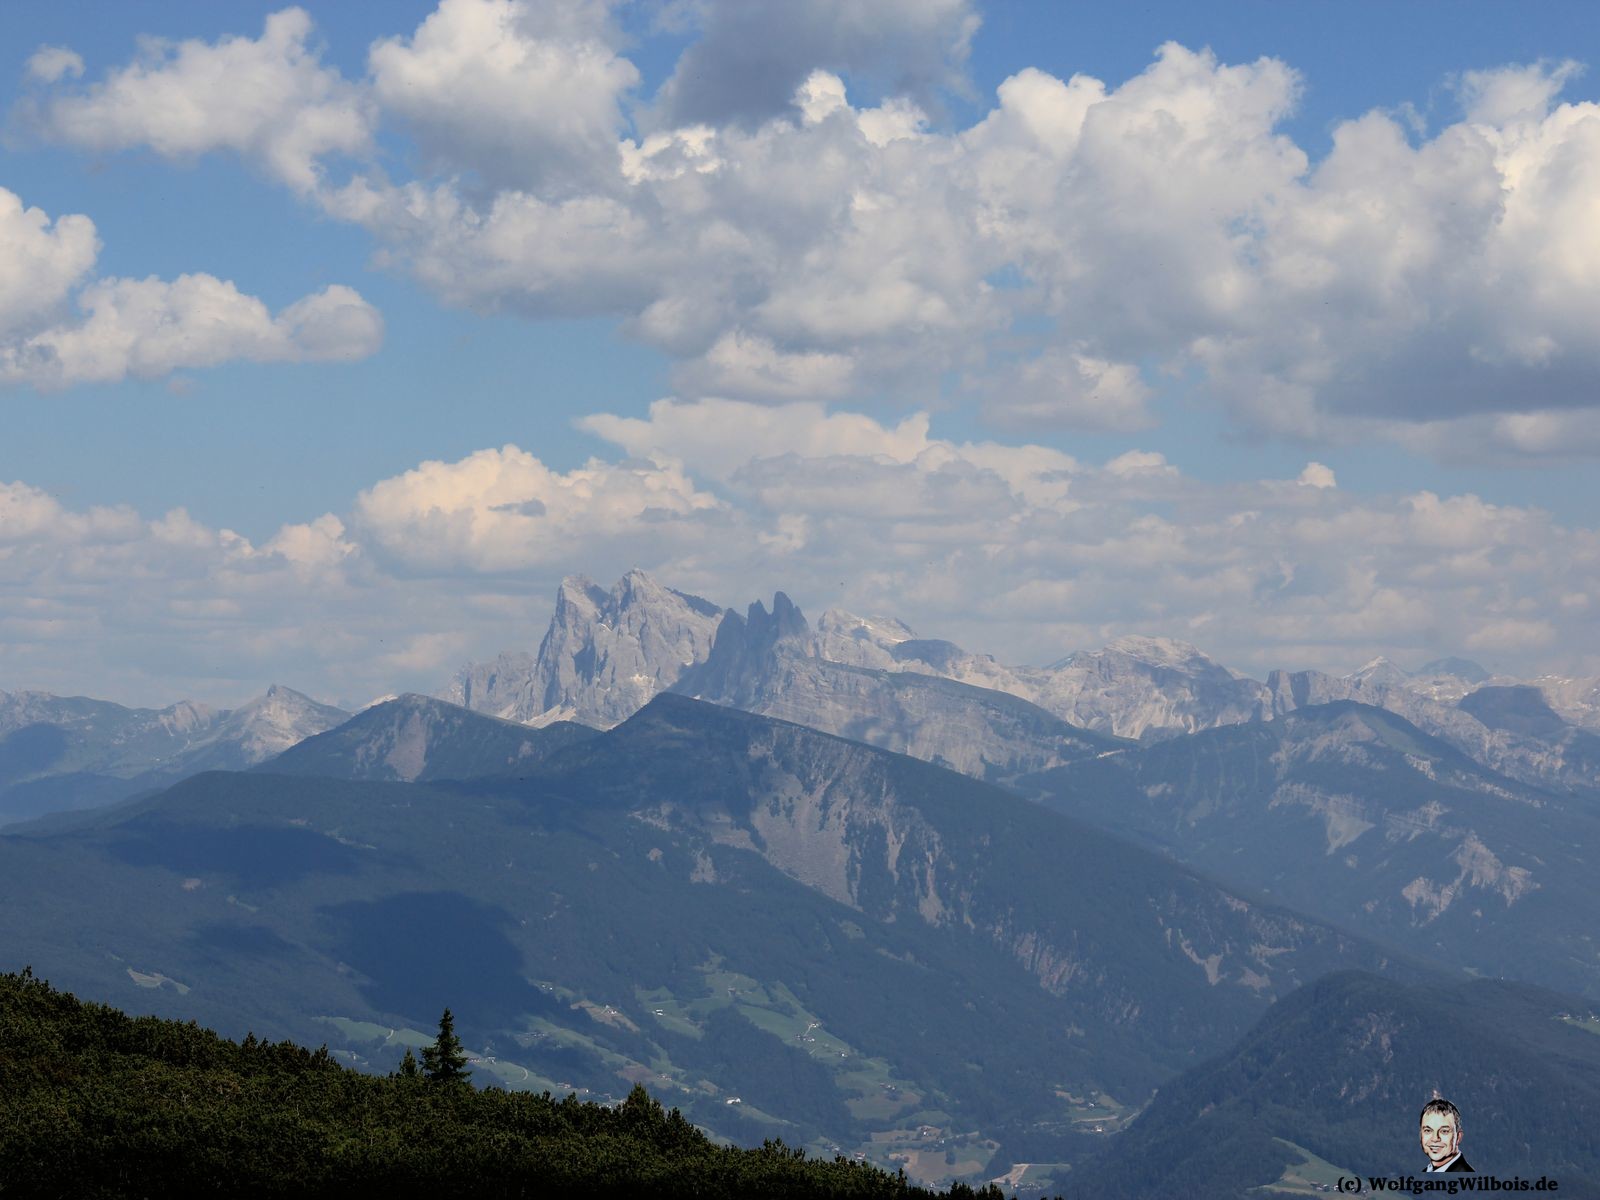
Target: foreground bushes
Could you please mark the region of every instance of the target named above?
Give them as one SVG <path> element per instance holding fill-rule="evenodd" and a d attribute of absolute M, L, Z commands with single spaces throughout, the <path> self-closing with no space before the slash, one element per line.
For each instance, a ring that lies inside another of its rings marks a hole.
<path fill-rule="evenodd" d="M 83 1003 L 27 973 L 0 975 L 0 1193 L 62 1198 L 362 1194 L 385 1186 L 472 1197 L 623 1196 L 910 1198 L 935 1195 L 867 1164 L 812 1159 L 775 1141 L 756 1149 L 721 1148 L 638 1086 L 618 1108 L 430 1080 L 422 1075 L 374 1077 L 342 1067 L 324 1049 L 313 1052 L 288 1042 L 230 1041 L 191 1023 L 128 1016 L 108 1006 Z M 947 1195 L 1000 1200 L 999 1189 L 954 1186 Z"/>

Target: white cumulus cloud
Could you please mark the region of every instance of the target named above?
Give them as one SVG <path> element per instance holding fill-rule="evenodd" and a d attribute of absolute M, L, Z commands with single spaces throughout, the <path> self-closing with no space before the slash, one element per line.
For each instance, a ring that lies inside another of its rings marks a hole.
<path fill-rule="evenodd" d="M 28 59 L 25 65 L 25 73 L 28 79 L 50 84 L 67 77 L 77 78 L 83 74 L 84 64 L 82 57 L 68 47 L 46 45 L 38 48 Z"/>
<path fill-rule="evenodd" d="M 320 158 L 332 153 L 359 154 L 369 148 L 373 115 L 362 91 L 322 64 L 309 44 L 313 22 L 303 9 L 288 8 L 267 17 L 261 37 L 230 36 L 215 42 L 144 39 L 140 58 L 87 88 L 62 90 L 36 99 L 28 113 L 41 134 L 91 150 L 119 150 L 144 145 L 167 157 L 182 159 L 221 149 L 237 151 L 298 191 L 309 192 L 318 182 Z M 82 62 L 69 50 L 53 47 L 34 75 L 51 83 L 81 72 L 61 68 Z"/>
<path fill-rule="evenodd" d="M 72 213 L 52 221 L 40 208 L 25 208 L 20 198 L 0 187 L 0 383 L 49 389 L 128 378 L 153 378 L 237 360 L 264 362 L 351 361 L 372 355 L 383 341 L 381 315 L 352 288 L 335 284 L 290 304 L 275 316 L 260 299 L 241 292 L 234 283 L 205 273 L 183 274 L 172 280 L 92 277 L 100 243 L 91 219 Z"/>
<path fill-rule="evenodd" d="M 407 122 L 432 162 L 449 170 L 473 170 L 494 186 L 604 188 L 616 175 L 618 137 L 624 124 L 621 97 L 639 81 L 637 68 L 616 53 L 603 5 L 548 6 L 516 0 L 444 0 L 409 38 L 386 39 L 372 46 L 369 58 L 374 96 L 384 109 Z"/>
<path fill-rule="evenodd" d="M 680 468 L 644 461 L 610 463 L 594 460 L 569 472 L 555 472 L 525 450 L 510 445 L 497 450 L 483 450 L 455 463 L 432 461 L 367 489 L 356 499 L 356 527 L 402 569 L 421 571 L 513 571 L 570 559 L 575 546 L 591 540 L 672 538 L 673 530 L 719 508 L 716 498 L 697 489 Z"/>
<path fill-rule="evenodd" d="M 1331 149 L 1315 159 L 1285 131 L 1305 83 L 1291 64 L 1269 57 L 1241 64 L 1168 42 L 1145 69 L 1121 81 L 1019 68 L 967 128 L 936 119 L 939 89 L 958 85 L 978 18 L 967 0 L 763 4 L 709 0 L 668 7 L 694 36 L 659 95 L 637 95 L 640 76 L 605 0 L 445 0 L 412 31 L 372 45 L 367 78 L 346 80 L 319 59 L 300 9 L 273 14 L 260 36 L 159 45 L 98 81 L 73 81 L 68 58 L 40 59 L 34 124 L 48 136 L 92 149 L 144 145 L 172 157 L 232 149 L 376 237 L 382 258 L 453 304 L 544 319 L 605 315 L 674 359 L 679 389 L 745 400 L 920 398 L 953 381 L 992 426 L 1137 431 L 1159 416 L 1151 398 L 1172 378 L 1250 431 L 1316 443 L 1385 437 L 1439 456 L 1593 454 L 1589 420 L 1600 407 L 1600 103 L 1567 97 L 1582 81 L 1573 63 L 1514 64 L 1451 79 L 1460 114 L 1421 131 L 1380 110 L 1334 123 Z M 393 178 L 362 160 L 383 117 L 415 141 L 418 173 Z M 352 170 L 335 180 L 328 164 L 354 157 Z M 1569 441 L 1548 431 L 1576 424 L 1583 436 Z"/>

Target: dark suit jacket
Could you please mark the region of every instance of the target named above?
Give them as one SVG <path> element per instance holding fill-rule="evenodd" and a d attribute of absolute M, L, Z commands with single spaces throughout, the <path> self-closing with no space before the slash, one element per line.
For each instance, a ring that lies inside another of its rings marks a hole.
<path fill-rule="evenodd" d="M 1452 1173 L 1459 1172 L 1476 1173 L 1464 1157 L 1459 1155 L 1453 1162 L 1440 1173 Z"/>

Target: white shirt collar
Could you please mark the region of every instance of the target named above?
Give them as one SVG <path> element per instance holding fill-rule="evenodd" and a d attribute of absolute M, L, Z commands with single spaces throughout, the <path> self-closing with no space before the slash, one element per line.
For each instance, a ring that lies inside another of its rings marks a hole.
<path fill-rule="evenodd" d="M 1458 1150 L 1452 1157 L 1443 1163 L 1436 1166 L 1432 1165 L 1425 1169 L 1425 1173 L 1441 1172 L 1446 1171 L 1455 1161 L 1461 1157 L 1461 1152 Z"/>

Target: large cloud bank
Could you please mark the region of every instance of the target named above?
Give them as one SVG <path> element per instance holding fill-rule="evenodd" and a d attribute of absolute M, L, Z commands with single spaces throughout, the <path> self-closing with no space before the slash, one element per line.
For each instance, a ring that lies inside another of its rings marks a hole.
<path fill-rule="evenodd" d="M 1600 449 L 1600 104 L 1561 101 L 1575 67 L 1549 63 L 1464 74 L 1455 84 L 1456 117 L 1421 134 L 1396 115 L 1371 111 L 1336 126 L 1331 150 L 1317 162 L 1281 130 L 1302 85 L 1292 66 L 1270 58 L 1237 65 L 1170 43 L 1140 75 L 1116 82 L 1023 69 L 1004 82 L 981 118 L 961 128 L 930 118 L 942 90 L 957 86 L 978 18 L 964 0 L 855 6 L 824 0 L 782 6 L 781 28 L 752 26 L 751 5 L 715 0 L 671 8 L 697 32 L 674 73 L 648 96 L 608 3 L 445 0 L 413 32 L 374 43 L 364 78 L 346 78 L 320 59 L 309 17 L 293 8 L 270 17 L 259 36 L 148 46 L 139 60 L 89 80 L 68 47 L 41 49 L 27 119 L 40 135 L 95 150 L 140 146 L 175 159 L 230 150 L 331 214 L 370 229 L 384 258 L 452 304 L 545 317 L 606 314 L 673 358 L 682 392 L 768 402 L 922 394 L 944 380 L 993 425 L 1135 430 L 1154 420 L 1148 400 L 1169 371 L 1197 375 L 1208 397 L 1244 429 L 1312 441 L 1383 437 L 1441 456 L 1591 454 Z M 385 130 L 414 142 L 421 173 L 397 180 L 378 167 L 372 148 Z M 846 77 L 888 98 L 865 106 L 850 97 Z"/>

